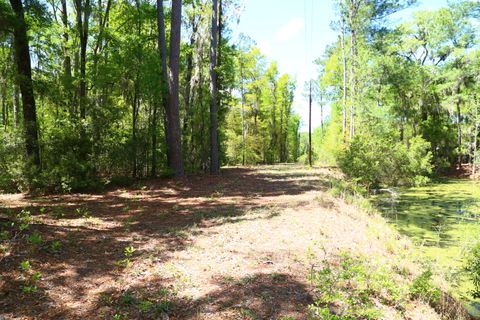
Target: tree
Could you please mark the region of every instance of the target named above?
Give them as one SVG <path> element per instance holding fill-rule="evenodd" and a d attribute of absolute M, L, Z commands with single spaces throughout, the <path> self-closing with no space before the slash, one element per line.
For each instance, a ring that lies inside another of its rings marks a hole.
<path fill-rule="evenodd" d="M 210 61 L 210 92 L 211 96 L 210 107 L 210 170 L 211 174 L 218 174 L 220 170 L 219 148 L 218 133 L 218 91 L 217 82 L 218 78 L 216 69 L 217 67 L 218 32 L 218 0 L 213 0 L 212 3 L 211 36 Z"/>
<path fill-rule="evenodd" d="M 25 21 L 23 5 L 21 0 L 9 0 L 15 15 L 16 19 L 13 30 L 13 44 L 18 75 L 17 80 L 22 96 L 23 120 L 25 140 L 25 146 L 28 163 L 33 166 L 34 170 L 39 170 L 41 165 L 40 158 L 40 153 L 38 137 L 37 116 L 35 100 L 33 89 L 31 63 L 29 46 L 27 32 L 27 26 Z"/>
<path fill-rule="evenodd" d="M 168 109 L 166 110 L 167 118 L 167 148 L 169 155 L 170 168 L 174 176 L 184 176 L 184 166 L 183 162 L 179 106 L 179 92 L 180 52 L 181 30 L 182 0 L 172 0 L 172 7 L 171 26 L 170 43 L 169 66 L 169 90 Z"/>

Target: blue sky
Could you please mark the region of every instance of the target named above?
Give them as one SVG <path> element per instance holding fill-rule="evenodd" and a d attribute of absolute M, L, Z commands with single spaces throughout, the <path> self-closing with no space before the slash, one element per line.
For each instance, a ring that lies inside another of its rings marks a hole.
<path fill-rule="evenodd" d="M 280 73 L 288 73 L 297 79 L 297 87 L 294 104 L 294 110 L 301 115 L 303 124 L 301 129 L 306 131 L 308 118 L 308 103 L 302 95 L 305 81 L 316 76 L 316 67 L 311 61 L 322 56 L 326 46 L 334 41 L 338 35 L 330 28 L 330 24 L 335 18 L 333 0 L 244 0 L 244 10 L 240 18 L 240 23 L 232 27 L 234 34 L 234 39 L 239 33 L 244 33 L 256 41 L 257 45 L 269 60 L 277 61 Z M 435 9 L 446 5 L 447 0 L 423 0 L 413 7 L 395 15 L 392 19 L 393 23 L 409 18 L 414 10 Z M 320 113 L 319 106 L 312 106 L 312 122 L 314 127 L 320 126 Z"/>

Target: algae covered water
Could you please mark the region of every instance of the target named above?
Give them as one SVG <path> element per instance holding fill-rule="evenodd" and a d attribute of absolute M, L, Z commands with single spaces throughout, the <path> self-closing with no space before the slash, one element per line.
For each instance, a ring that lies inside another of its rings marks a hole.
<path fill-rule="evenodd" d="M 466 256 L 470 247 L 480 241 L 480 183 L 469 180 L 452 179 L 446 180 L 423 187 L 409 188 L 394 190 L 375 196 L 374 200 L 384 216 L 388 221 L 394 225 L 399 232 L 410 237 L 431 261 L 434 266 L 441 268 L 449 277 L 455 294 L 465 300 L 474 309 L 480 310 L 478 301 L 473 301 L 469 293 L 472 287 L 471 283 L 462 270 Z"/>

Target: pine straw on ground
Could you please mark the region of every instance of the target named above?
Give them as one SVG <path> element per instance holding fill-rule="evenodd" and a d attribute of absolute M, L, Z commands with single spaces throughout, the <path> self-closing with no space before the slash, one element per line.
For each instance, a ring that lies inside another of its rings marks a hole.
<path fill-rule="evenodd" d="M 297 166 L 276 166 L 255 168 L 225 168 L 220 176 L 192 176 L 182 179 L 149 181 L 136 188 L 115 190 L 101 194 L 81 194 L 28 198 L 21 194 L 0 196 L 0 219 L 6 220 L 12 214 L 26 209 L 35 215 L 32 225 L 8 246 L 4 246 L 0 264 L 0 318 L 13 319 L 113 319 L 150 319 L 289 319 L 307 319 L 307 305 L 313 302 L 313 286 L 307 279 L 307 272 L 323 259 L 335 256 L 344 249 L 359 252 L 367 256 L 377 255 L 388 261 L 395 257 L 386 238 L 391 232 L 355 207 L 333 197 L 326 191 L 335 172 L 329 169 L 309 169 Z M 33 270 L 42 274 L 37 293 L 22 293 L 22 273 L 18 265 L 25 260 L 29 260 Z M 438 315 L 427 305 L 415 302 L 403 313 L 406 319 L 437 319 Z M 42 236 L 41 244 L 29 244 L 25 236 L 36 232 Z M 385 317 L 395 319 L 399 314 L 385 306 Z M 52 250 L 52 242 L 60 241 L 60 249 Z M 123 252 L 128 246 L 135 250 L 131 256 Z"/>

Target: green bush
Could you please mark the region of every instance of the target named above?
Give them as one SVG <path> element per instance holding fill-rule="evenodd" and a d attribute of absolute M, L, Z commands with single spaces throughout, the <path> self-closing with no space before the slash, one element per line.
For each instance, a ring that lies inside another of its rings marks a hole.
<path fill-rule="evenodd" d="M 466 262 L 465 269 L 467 272 L 470 279 L 473 283 L 474 287 L 473 291 L 471 293 L 472 297 L 476 299 L 480 298 L 480 242 L 471 249 L 468 255 Z"/>
<path fill-rule="evenodd" d="M 340 152 L 337 157 L 338 164 L 344 173 L 350 178 L 369 189 L 383 185 L 387 186 L 408 185 L 418 185 L 428 183 L 428 176 L 432 171 L 430 147 L 428 142 L 420 137 L 415 137 L 411 139 L 407 145 L 401 142 L 396 142 L 393 137 L 368 137 L 361 135 L 357 135 L 351 142 L 349 147 Z"/>

